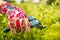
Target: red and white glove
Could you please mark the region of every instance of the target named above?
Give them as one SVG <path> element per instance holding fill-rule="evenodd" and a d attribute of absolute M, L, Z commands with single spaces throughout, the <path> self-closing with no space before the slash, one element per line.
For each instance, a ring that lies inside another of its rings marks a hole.
<path fill-rule="evenodd" d="M 5 2 L 0 8 L 1 10 L 0 11 L 4 13 L 7 17 L 9 19 L 9 23 L 10 29 L 13 29 L 11 30 L 15 29 L 17 32 L 22 31 L 25 29 L 26 29 L 26 31 L 30 30 L 30 24 L 27 17 L 24 12 L 24 11 L 14 6 L 13 6 L 7 2 Z"/>

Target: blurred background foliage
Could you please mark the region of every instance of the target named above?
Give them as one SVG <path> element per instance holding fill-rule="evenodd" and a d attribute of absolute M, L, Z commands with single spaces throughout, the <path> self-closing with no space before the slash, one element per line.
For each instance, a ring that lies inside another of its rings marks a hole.
<path fill-rule="evenodd" d="M 41 24 L 46 26 L 46 28 L 42 30 L 39 29 L 34 27 L 33 29 L 32 27 L 30 33 L 26 33 L 26 32 L 23 34 L 19 33 L 15 35 L 12 34 L 11 31 L 9 33 L 5 33 L 4 34 L 3 29 L 8 27 L 8 18 L 7 20 L 6 15 L 2 14 L 0 14 L 0 40 L 60 40 L 60 0 L 39 0 L 39 2 L 37 2 L 37 3 L 31 0 L 22 0 L 21 3 L 18 4 L 16 1 L 17 0 L 8 0 L 8 3 L 9 1 L 12 5 L 16 6 L 25 11 L 25 12 L 28 16 L 32 16 L 39 20 L 40 20 Z M 5 0 L 5 1 L 6 1 L 7 0 Z"/>

